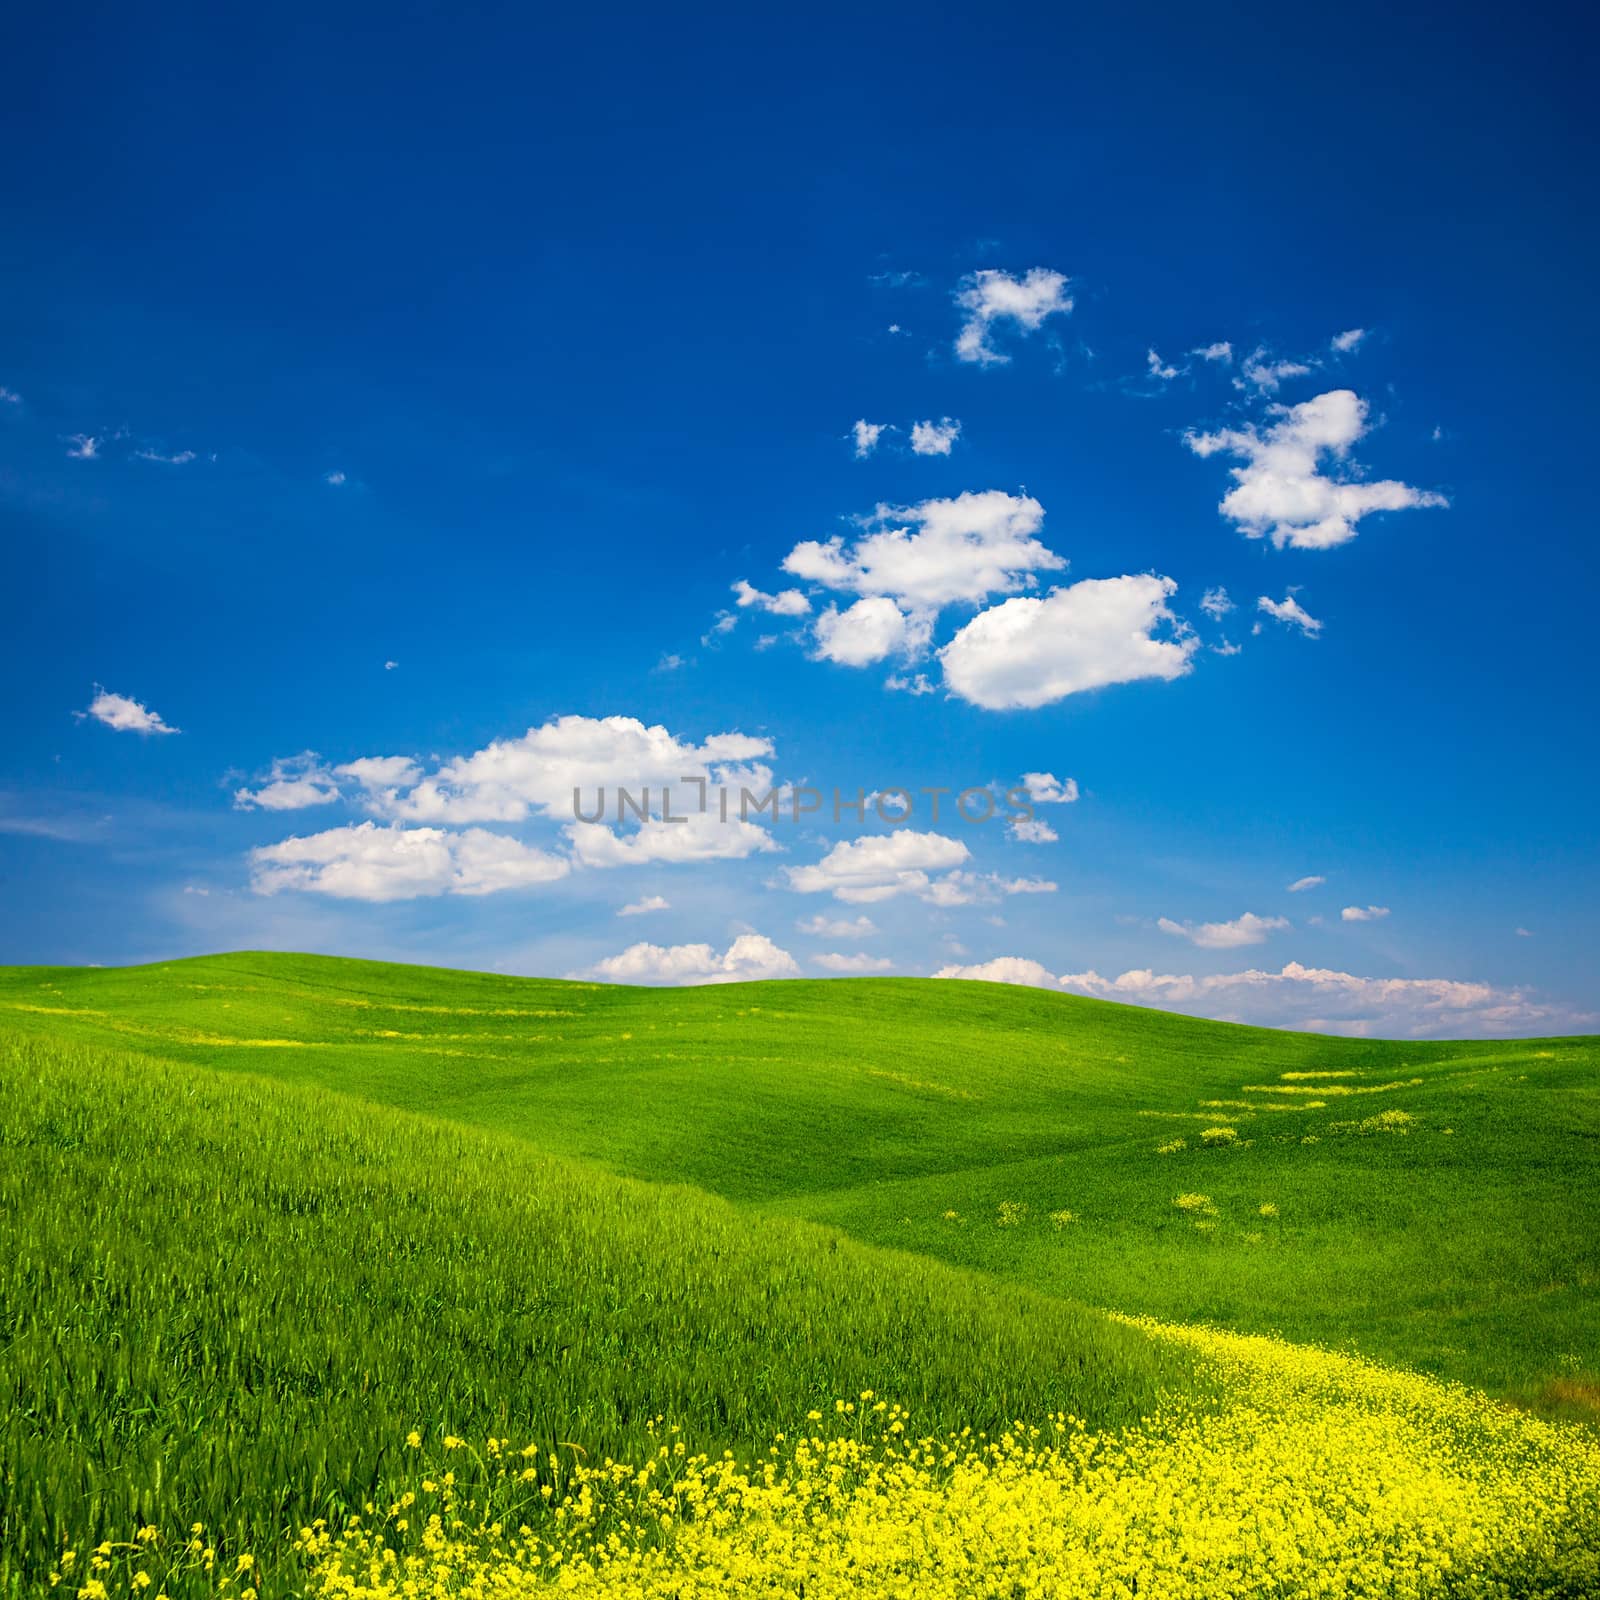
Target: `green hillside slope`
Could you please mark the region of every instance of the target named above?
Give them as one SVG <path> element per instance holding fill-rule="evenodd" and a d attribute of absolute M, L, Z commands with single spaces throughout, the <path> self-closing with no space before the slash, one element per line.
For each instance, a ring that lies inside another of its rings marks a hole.
<path fill-rule="evenodd" d="M 516 1136 L 543 1151 L 602 1163 L 617 1174 L 691 1184 L 747 1207 L 834 1223 L 857 1238 L 988 1271 L 1035 1289 L 1119 1310 L 1352 1346 L 1560 1413 L 1587 1414 L 1600 1387 L 1600 1057 L 1594 1039 L 1466 1044 L 1343 1040 L 1236 1027 L 1018 988 L 921 980 L 802 981 L 678 990 L 627 989 L 294 956 L 243 954 L 126 970 L 11 969 L 0 973 L 0 1027 L 279 1078 Z"/>
<path fill-rule="evenodd" d="M 750 1217 L 697 1191 L 631 1182 L 492 1133 L 422 1119 L 328 1093 L 37 1040 L 0 1046 L 0 1595 L 40 1593 L 64 1551 L 197 1521 L 232 1553 L 287 1553 L 289 1535 L 319 1515 L 338 1521 L 407 1480 L 406 1433 L 514 1436 L 568 1462 L 649 1454 L 651 1418 L 668 1416 L 690 1446 L 755 1451 L 828 1398 L 872 1387 L 895 1395 L 930 1426 L 998 1429 L 1012 1418 L 1066 1410 L 1100 1424 L 1128 1423 L 1154 1406 L 1161 1388 L 1190 1388 L 1188 1356 L 1089 1310 L 851 1241 L 809 1224 Z"/>

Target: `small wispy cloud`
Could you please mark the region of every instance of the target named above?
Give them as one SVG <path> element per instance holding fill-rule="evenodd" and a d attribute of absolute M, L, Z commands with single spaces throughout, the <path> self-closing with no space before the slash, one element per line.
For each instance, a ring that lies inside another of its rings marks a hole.
<path fill-rule="evenodd" d="M 148 448 L 140 448 L 133 452 L 134 458 L 156 463 L 175 466 L 187 465 L 197 459 L 196 454 L 193 450 L 183 450 L 170 455 L 164 454 Z"/>
<path fill-rule="evenodd" d="M 855 456 L 859 459 L 866 459 L 876 450 L 887 425 L 870 422 L 863 418 L 856 420 L 851 429 Z"/>
<path fill-rule="evenodd" d="M 68 437 L 68 447 L 66 453 L 69 458 L 83 460 L 91 460 L 99 458 L 102 440 L 98 437 L 84 434 L 75 434 Z"/>
<path fill-rule="evenodd" d="M 130 732 L 146 735 L 176 734 L 182 730 L 166 723 L 160 715 L 135 699 L 108 691 L 96 684 L 94 695 L 87 709 L 73 714 L 79 720 L 92 719 L 119 732 Z"/>
<path fill-rule="evenodd" d="M 1387 918 L 1390 914 L 1390 908 L 1383 906 L 1369 905 L 1365 907 L 1355 906 L 1345 906 L 1341 912 L 1341 919 L 1346 922 L 1357 923 L 1375 921 Z"/>
<path fill-rule="evenodd" d="M 1233 349 L 1230 341 L 1219 341 L 1193 349 L 1190 353 L 1208 362 L 1231 364 L 1233 357 Z"/>
<path fill-rule="evenodd" d="M 912 453 L 924 456 L 942 455 L 948 456 L 961 432 L 961 424 L 959 420 L 946 417 L 939 421 L 925 420 L 914 423 L 910 435 Z"/>
<path fill-rule="evenodd" d="M 1295 893 L 1305 892 L 1321 886 L 1327 882 L 1325 876 L 1319 875 L 1307 875 L 1298 879 L 1287 886 L 1288 892 Z"/>
<path fill-rule="evenodd" d="M 967 276 L 956 293 L 956 302 L 967 314 L 956 341 L 955 350 L 959 361 L 995 366 L 1009 362 L 1011 357 L 995 348 L 991 337 L 997 326 L 1008 323 L 1023 333 L 1036 331 L 1049 316 L 1070 314 L 1075 301 L 1067 292 L 1069 280 L 1063 273 L 1036 266 L 1020 277 L 989 268 Z"/>
<path fill-rule="evenodd" d="M 330 486 L 338 487 L 348 483 L 347 474 L 342 470 L 334 470 L 324 474 L 323 481 Z"/>
<path fill-rule="evenodd" d="M 1323 623 L 1308 613 L 1290 593 L 1281 601 L 1275 601 L 1266 596 L 1258 597 L 1257 609 L 1285 624 L 1297 627 L 1305 636 L 1316 637 L 1322 632 Z"/>
<path fill-rule="evenodd" d="M 1157 926 L 1163 932 L 1186 939 L 1200 948 L 1217 949 L 1233 948 L 1263 943 L 1270 933 L 1289 928 L 1288 919 L 1281 917 L 1263 917 L 1247 912 L 1230 921 L 1195 924 L 1180 922 L 1164 917 L 1158 919 Z"/>
<path fill-rule="evenodd" d="M 622 906 L 615 914 L 619 917 L 631 917 L 650 914 L 670 909 L 670 903 L 664 896 L 652 895 Z"/>
<path fill-rule="evenodd" d="M 1350 353 L 1358 349 L 1367 336 L 1367 329 L 1357 327 L 1346 330 L 1334 336 L 1330 341 L 1330 347 L 1335 351 L 1341 353 Z"/>

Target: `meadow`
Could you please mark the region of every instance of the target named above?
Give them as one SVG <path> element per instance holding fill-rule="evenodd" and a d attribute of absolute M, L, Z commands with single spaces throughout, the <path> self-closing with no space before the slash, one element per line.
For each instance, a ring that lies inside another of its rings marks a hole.
<path fill-rule="evenodd" d="M 650 991 L 249 953 L 129 970 L 23 968 L 0 971 L 0 1341 L 0 1594 L 138 1592 L 399 1595 L 517 1591 L 559 1567 L 592 1593 L 790 1592 L 803 1569 L 814 1597 L 866 1570 L 874 1527 L 877 1592 L 931 1593 L 976 1550 L 973 1507 L 1038 1544 L 1034 1567 L 1008 1571 L 993 1551 L 950 1592 L 1050 1593 L 1045 1549 L 1109 1593 L 1142 1571 L 1165 1594 L 1249 1593 L 1269 1568 L 1283 1593 L 1380 1592 L 1402 1567 L 1415 1593 L 1589 1593 L 1600 1529 L 1596 1042 L 1582 1039 L 1482 1044 L 1349 1041 L 1254 1030 L 992 985 L 861 979 Z M 1138 1520 L 1159 1505 L 1205 1507 L 1205 1526 Z M 1322 1441 L 1297 1475 L 1272 1468 L 1308 1436 Z M 1318 1544 L 1303 1534 L 1307 1505 L 1327 1510 Z M 1239 1545 L 1243 1498 L 1261 1538 Z"/>

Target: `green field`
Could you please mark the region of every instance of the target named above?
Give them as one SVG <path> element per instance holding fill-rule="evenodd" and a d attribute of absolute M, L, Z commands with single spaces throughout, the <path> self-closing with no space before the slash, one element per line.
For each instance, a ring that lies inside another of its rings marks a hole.
<path fill-rule="evenodd" d="M 405 1434 L 508 1437 L 586 1461 L 648 1454 L 659 1415 L 694 1449 L 752 1455 L 818 1405 L 871 1388 L 938 1433 L 1069 1412 L 1095 1430 L 1127 1429 L 1177 1395 L 1202 1408 L 1225 1405 L 1227 1386 L 1187 1343 L 1107 1318 L 1105 1311 L 1319 1344 L 1461 1383 L 1561 1425 L 1551 1434 L 1588 1461 L 1600 1397 L 1600 1047 L 1592 1038 L 1484 1044 L 1350 1041 L 1233 1027 L 1026 989 L 922 980 L 837 980 L 645 991 L 296 956 L 244 954 L 132 969 L 0 969 L 0 1201 L 3 1205 L 0 1594 L 46 1586 L 63 1549 L 199 1521 L 224 1552 L 254 1552 L 267 1594 L 299 1591 L 283 1539 L 319 1515 L 338 1523 L 408 1480 Z"/>

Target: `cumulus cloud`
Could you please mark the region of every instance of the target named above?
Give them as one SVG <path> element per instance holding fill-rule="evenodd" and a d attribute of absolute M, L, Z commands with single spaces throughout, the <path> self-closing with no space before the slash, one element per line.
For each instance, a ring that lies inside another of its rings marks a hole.
<path fill-rule="evenodd" d="M 1020 278 L 992 268 L 978 271 L 964 279 L 956 294 L 957 305 L 967 314 L 954 347 L 959 360 L 987 366 L 1007 363 L 1011 357 L 995 348 L 991 338 L 997 327 L 1006 324 L 1024 333 L 1036 331 L 1049 316 L 1070 314 L 1074 300 L 1067 292 L 1068 278 L 1056 271 L 1035 266 Z"/>
<path fill-rule="evenodd" d="M 783 562 L 785 572 L 838 591 L 893 598 L 910 610 L 934 610 L 956 602 L 979 603 L 994 593 L 1014 593 L 1034 583 L 1033 573 L 1064 569 L 1066 562 L 1036 539 L 1044 518 L 1043 506 L 1035 499 L 991 489 L 904 507 L 879 506 L 871 520 L 876 530 L 849 544 L 837 537 L 826 542 L 806 541 L 796 545 Z"/>
<path fill-rule="evenodd" d="M 1057 987 L 1057 979 L 1040 963 L 1030 959 L 1006 955 L 983 963 L 968 965 L 947 965 L 932 975 L 939 979 L 961 979 L 1046 988 Z"/>
<path fill-rule="evenodd" d="M 241 787 L 233 794 L 236 809 L 259 809 L 275 811 L 295 810 L 331 803 L 340 798 L 340 789 L 334 774 L 323 766 L 314 752 L 306 752 L 298 756 L 275 760 L 258 788 Z"/>
<path fill-rule="evenodd" d="M 601 869 L 640 866 L 655 863 L 676 864 L 739 859 L 779 849 L 769 833 L 759 825 L 731 814 L 726 822 L 720 820 L 716 809 L 690 811 L 682 820 L 669 821 L 653 816 L 623 832 L 595 822 L 572 822 L 563 830 L 577 862 L 586 867 Z"/>
<path fill-rule="evenodd" d="M 811 602 L 799 589 L 789 589 L 776 594 L 765 593 L 742 579 L 732 585 L 740 609 L 754 607 L 765 612 L 782 616 L 800 616 L 811 612 Z"/>
<path fill-rule="evenodd" d="M 1297 627 L 1307 636 L 1316 637 L 1322 631 L 1323 623 L 1307 612 L 1290 593 L 1281 601 L 1275 601 L 1266 596 L 1258 597 L 1257 609 L 1283 623 Z"/>
<path fill-rule="evenodd" d="M 1358 906 L 1347 906 L 1341 910 L 1341 920 L 1354 923 L 1375 921 L 1387 918 L 1390 914 L 1390 909 L 1383 906 L 1369 905 L 1364 907 Z"/>
<path fill-rule="evenodd" d="M 1041 819 L 1033 818 L 1014 818 L 1007 824 L 1007 831 L 1010 837 L 1024 843 L 1037 844 L 1046 844 L 1059 841 L 1059 835 L 1049 823 Z"/>
<path fill-rule="evenodd" d="M 1059 780 L 1050 772 L 1027 772 L 1022 775 L 1022 784 L 1033 804 L 1075 804 L 1079 798 L 1079 786 L 1074 778 Z"/>
<path fill-rule="evenodd" d="M 931 633 L 931 617 L 907 613 L 891 598 L 882 596 L 860 599 L 842 612 L 831 605 L 815 620 L 816 658 L 854 667 L 868 666 L 894 655 L 910 657 L 925 649 Z"/>
<path fill-rule="evenodd" d="M 1367 330 L 1360 328 L 1352 328 L 1335 335 L 1329 343 L 1334 351 L 1341 353 L 1352 353 L 1360 346 L 1367 336 Z"/>
<path fill-rule="evenodd" d="M 369 758 L 334 769 L 341 774 L 363 774 L 368 804 L 381 815 L 414 822 L 517 822 L 536 814 L 562 819 L 572 818 L 574 789 L 580 790 L 588 807 L 597 788 L 627 787 L 635 795 L 646 786 L 657 792 L 692 777 L 716 781 L 722 772 L 772 754 L 771 741 L 734 732 L 715 734 L 698 743 L 678 737 L 660 724 L 648 726 L 633 717 L 593 718 L 573 715 L 554 718 L 516 738 L 498 740 L 471 754 L 446 761 L 425 777 L 407 769 L 404 757 Z"/>
<path fill-rule="evenodd" d="M 1162 382 L 1170 381 L 1180 376 L 1180 370 L 1169 363 L 1165 363 L 1154 348 L 1148 348 L 1147 353 L 1147 367 L 1146 376 L 1150 379 Z"/>
<path fill-rule="evenodd" d="M 987 709 L 1036 708 L 1089 689 L 1147 678 L 1170 680 L 1188 673 L 1198 641 L 1187 635 L 1164 639 L 1152 637 L 1155 629 L 1174 620 L 1166 602 L 1177 586 L 1168 578 L 1146 575 L 1084 580 L 1043 597 L 1015 597 L 979 614 L 939 651 L 947 686 L 961 698 Z"/>
<path fill-rule="evenodd" d="M 1326 877 L 1319 875 L 1307 875 L 1296 880 L 1287 886 L 1288 892 L 1295 893 L 1305 892 L 1320 887 L 1326 883 Z"/>
<path fill-rule="evenodd" d="M 670 905 L 665 897 L 658 895 L 651 895 L 623 906 L 615 913 L 619 917 L 629 917 L 650 914 L 669 909 Z"/>
<path fill-rule="evenodd" d="M 852 433 L 855 457 L 863 459 L 871 455 L 878 445 L 886 425 L 872 423 L 860 418 L 852 425 Z"/>
<path fill-rule="evenodd" d="M 445 894 L 477 895 L 544 884 L 565 877 L 571 863 L 510 837 L 479 828 L 457 832 L 435 827 L 410 828 L 367 821 L 257 848 L 249 853 L 252 887 L 258 894 L 273 895 L 287 889 L 378 903 Z"/>
<path fill-rule="evenodd" d="M 337 487 L 344 485 L 347 481 L 347 474 L 341 470 L 332 470 L 324 475 L 324 482 L 331 486 Z"/>
<path fill-rule="evenodd" d="M 1270 537 L 1276 547 L 1329 549 L 1356 537 L 1358 521 L 1372 512 L 1448 505 L 1446 497 L 1393 480 L 1363 481 L 1350 457 L 1351 447 L 1368 431 L 1366 403 L 1350 390 L 1331 390 L 1292 407 L 1271 410 L 1277 420 L 1263 430 L 1255 426 L 1186 435 L 1187 446 L 1202 458 L 1225 452 L 1243 463 L 1230 469 L 1236 485 L 1221 501 L 1219 510 L 1250 538 Z"/>
<path fill-rule="evenodd" d="M 968 860 L 969 852 L 965 843 L 936 833 L 901 829 L 882 835 L 871 835 L 838 843 L 817 863 L 784 869 L 789 886 L 799 893 L 829 893 L 846 903 L 874 903 L 908 893 L 925 894 L 931 890 L 930 873 L 956 869 Z"/>
<path fill-rule="evenodd" d="M 1198 947 L 1210 949 L 1224 949 L 1263 943 L 1270 933 L 1289 928 L 1289 921 L 1282 917 L 1263 917 L 1248 912 L 1231 921 L 1198 924 L 1181 923 L 1165 917 L 1159 918 L 1157 926 L 1163 932 L 1187 939 Z"/>
<path fill-rule="evenodd" d="M 93 460 L 98 458 L 100 453 L 101 439 L 96 436 L 76 434 L 69 437 L 67 441 L 68 447 L 66 453 L 69 458 L 84 460 Z"/>
<path fill-rule="evenodd" d="M 796 922 L 797 931 L 816 937 L 844 940 L 867 938 L 878 935 L 880 930 L 865 914 L 852 919 L 842 918 L 832 918 L 820 913 Z"/>
<path fill-rule="evenodd" d="M 705 943 L 663 947 L 642 941 L 596 964 L 588 976 L 619 983 L 689 986 L 795 977 L 801 972 L 793 957 L 764 936 L 752 933 L 738 936 L 721 954 Z"/>
<path fill-rule="evenodd" d="M 1234 603 L 1229 597 L 1225 588 L 1221 586 L 1206 589 L 1200 602 L 1200 609 L 1214 620 L 1218 620 L 1235 609 Z"/>
<path fill-rule="evenodd" d="M 1208 362 L 1231 363 L 1233 359 L 1233 349 L 1230 341 L 1219 341 L 1197 348 L 1189 352 Z"/>
<path fill-rule="evenodd" d="M 940 455 L 948 456 L 961 431 L 961 424 L 959 420 L 946 417 L 937 422 L 930 420 L 919 421 L 913 424 L 910 437 L 912 452 L 923 456 Z"/>
<path fill-rule="evenodd" d="M 877 957 L 864 953 L 849 954 L 839 953 L 826 953 L 812 957 L 813 964 L 828 971 L 843 974 L 855 974 L 890 971 L 895 963 L 887 957 Z"/>
<path fill-rule="evenodd" d="M 1207 976 L 1161 974 L 1138 968 L 1108 979 L 1093 971 L 1054 976 L 1041 963 L 1022 957 L 1002 957 L 976 966 L 951 966 L 936 972 L 935 977 L 977 979 L 1046 988 L 1059 987 L 1070 992 L 1224 1020 L 1329 1033 L 1381 1037 L 1464 1037 L 1581 1031 L 1596 1021 L 1595 1015 L 1545 1001 L 1526 990 L 1445 979 L 1372 978 L 1290 962 L 1277 972 L 1253 970 Z"/>
<path fill-rule="evenodd" d="M 930 904 L 946 908 L 995 903 L 1003 896 L 1051 893 L 1057 892 L 1059 886 L 1053 881 L 1036 878 L 1007 878 L 997 873 L 979 873 L 957 870 L 934 880 L 919 892 L 919 897 Z"/>
<path fill-rule="evenodd" d="M 160 715 L 135 699 L 108 691 L 97 685 L 92 699 L 86 711 L 73 713 L 80 720 L 93 719 L 119 732 L 132 732 L 144 735 L 176 734 L 181 730 L 166 723 Z"/>

